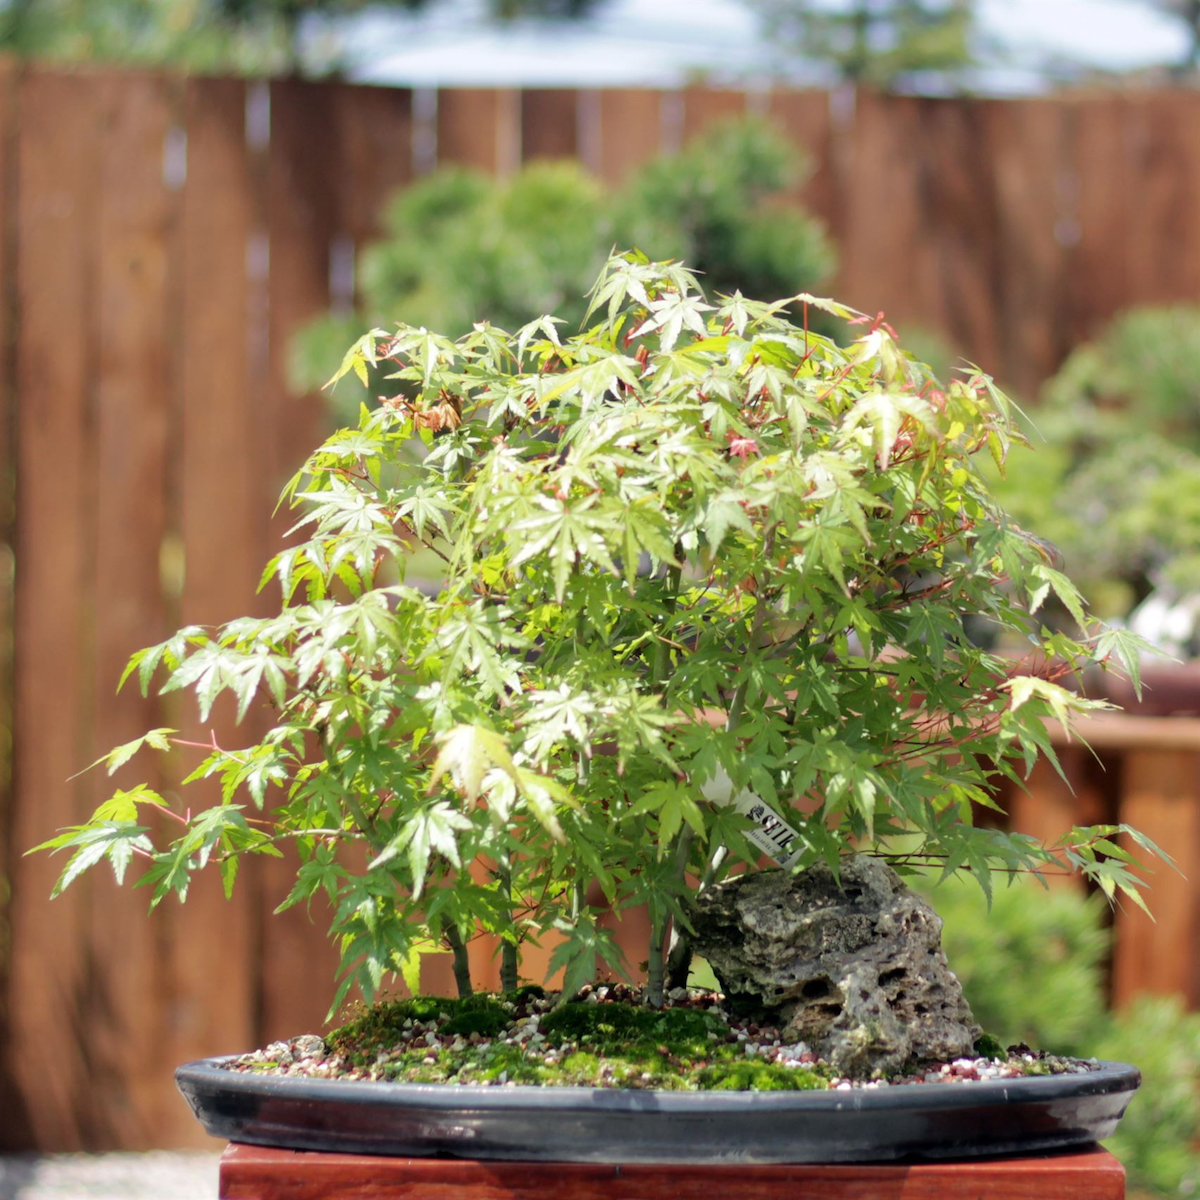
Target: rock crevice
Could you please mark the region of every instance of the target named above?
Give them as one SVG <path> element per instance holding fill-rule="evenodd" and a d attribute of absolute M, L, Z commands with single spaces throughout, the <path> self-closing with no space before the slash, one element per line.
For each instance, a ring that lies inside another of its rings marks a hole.
<path fill-rule="evenodd" d="M 951 1059 L 971 1054 L 980 1031 L 940 947 L 942 921 L 924 899 L 910 890 L 886 864 L 864 854 L 842 860 L 839 881 L 823 863 L 794 875 L 774 869 L 735 877 L 698 895 L 692 910 L 695 949 L 713 968 L 733 1009 L 779 1023 L 786 1038 L 801 1039 L 840 1070 L 856 1076 L 899 1069 L 912 1061 Z"/>

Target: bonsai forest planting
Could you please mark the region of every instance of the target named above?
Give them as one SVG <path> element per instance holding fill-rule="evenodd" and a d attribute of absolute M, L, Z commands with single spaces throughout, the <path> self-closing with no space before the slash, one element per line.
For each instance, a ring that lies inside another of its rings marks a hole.
<path fill-rule="evenodd" d="M 1007 398 L 977 369 L 942 382 L 901 349 L 887 323 L 805 294 L 769 304 L 705 292 L 686 267 L 627 253 L 605 265 L 580 333 L 547 315 L 510 334 L 483 322 L 455 341 L 423 328 L 374 329 L 352 346 L 337 375 L 342 387 L 386 377 L 387 389 L 314 452 L 284 490 L 296 527 L 261 579 L 282 600 L 277 614 L 187 629 L 131 658 L 127 685 L 193 692 L 203 721 L 227 691 L 240 717 L 264 708 L 270 728 L 255 743 L 198 750 L 159 728 L 101 759 L 111 772 L 140 752 L 191 754 L 212 806 L 189 809 L 143 785 L 116 792 L 91 818 L 41 846 L 68 854 L 56 891 L 106 859 L 120 881 L 137 873 L 153 904 L 186 896 L 194 871 L 217 870 L 231 893 L 247 855 L 292 856 L 298 871 L 281 909 L 328 897 L 341 969 L 328 1012 L 351 1016 L 338 1032 L 269 1048 L 234 1063 L 238 1069 L 470 1084 L 525 1083 L 675 1089 L 803 1089 L 1089 1069 L 983 1038 L 940 951 L 940 920 L 903 878 L 970 875 L 987 894 L 1018 874 L 1076 871 L 1111 898 L 1142 904 L 1129 845 L 1158 853 L 1137 831 L 1108 825 L 1074 829 L 1051 845 L 1002 827 L 993 794 L 1053 752 L 1046 726 L 1100 708 L 1072 685 L 1086 666 L 1138 671 L 1138 639 L 1092 621 L 1050 552 L 1000 510 L 978 469 L 982 458 L 1002 466 L 1019 434 Z M 466 944 L 481 934 L 498 938 L 503 995 L 473 995 Z M 639 906 L 650 916 L 644 963 L 623 961 L 608 916 Z M 420 997 L 420 962 L 434 952 L 453 955 L 458 997 Z M 550 943 L 554 992 L 524 974 L 523 949 Z M 1051 599 L 1075 617 L 1075 636 L 1043 626 L 1038 613 Z M 413 550 L 440 563 L 436 585 L 405 580 Z M 993 623 L 1008 652 L 988 650 L 964 632 L 964 621 Z"/>

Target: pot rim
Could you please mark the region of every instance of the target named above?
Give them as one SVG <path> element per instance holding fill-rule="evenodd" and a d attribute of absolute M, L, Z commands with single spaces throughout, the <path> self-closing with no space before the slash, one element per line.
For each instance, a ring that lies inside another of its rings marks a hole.
<path fill-rule="evenodd" d="M 954 1083 L 925 1083 L 866 1089 L 794 1091 L 681 1091 L 529 1085 L 497 1086 L 357 1080 L 233 1072 L 222 1066 L 242 1056 L 224 1055 L 191 1061 L 176 1068 L 175 1083 L 217 1087 L 223 1084 L 239 1092 L 266 1096 L 303 1088 L 311 1097 L 373 1105 L 418 1102 L 429 1110 L 599 1110 L 621 1112 L 694 1113 L 717 1108 L 741 1109 L 887 1112 L 909 1108 L 955 1108 L 971 1102 L 1001 1106 L 1032 1101 L 1043 1102 L 1136 1090 L 1142 1081 L 1139 1069 L 1128 1063 L 1101 1060 L 1098 1068 L 1086 1073 L 1030 1076 Z"/>

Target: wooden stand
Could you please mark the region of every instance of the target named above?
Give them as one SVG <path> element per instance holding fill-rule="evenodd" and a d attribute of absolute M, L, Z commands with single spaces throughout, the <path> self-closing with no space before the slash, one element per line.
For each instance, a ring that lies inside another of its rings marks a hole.
<path fill-rule="evenodd" d="M 220 1162 L 220 1200 L 723 1200 L 1038 1200 L 1125 1200 L 1125 1172 L 1117 1160 L 1102 1148 L 1035 1157 L 905 1165 L 675 1166 L 559 1164 L 440 1159 L 410 1159 L 280 1150 L 230 1143 Z"/>

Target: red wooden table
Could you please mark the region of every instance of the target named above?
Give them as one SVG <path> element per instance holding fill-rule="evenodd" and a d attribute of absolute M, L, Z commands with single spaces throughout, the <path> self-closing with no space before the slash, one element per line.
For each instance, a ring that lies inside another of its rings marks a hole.
<path fill-rule="evenodd" d="M 411 1159 L 289 1151 L 231 1143 L 220 1160 L 220 1200 L 735 1200 L 1064 1200 L 1124 1200 L 1125 1174 L 1117 1159 L 1099 1147 L 1064 1154 L 967 1162 L 900 1165 L 672 1166 L 517 1163 L 446 1159 Z"/>

